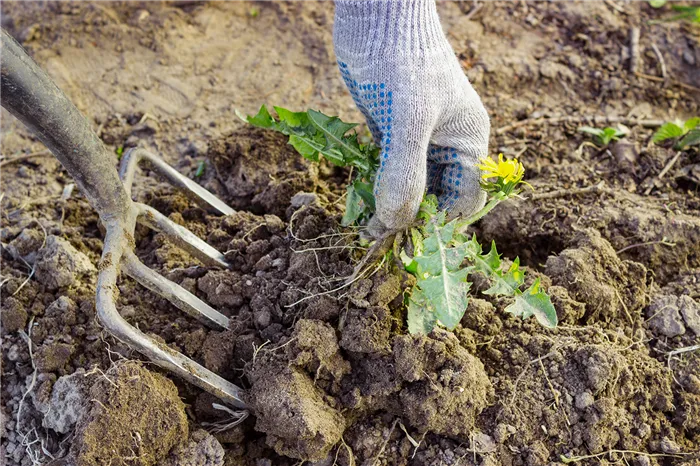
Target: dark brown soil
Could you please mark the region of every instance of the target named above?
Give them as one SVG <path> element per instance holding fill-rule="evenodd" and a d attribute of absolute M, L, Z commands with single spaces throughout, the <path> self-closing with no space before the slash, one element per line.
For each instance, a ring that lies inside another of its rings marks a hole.
<path fill-rule="evenodd" d="M 218 400 L 150 365 L 131 362 L 141 356 L 104 332 L 94 316 L 94 287 L 102 240 L 96 215 L 78 192 L 62 201 L 63 188 L 72 181 L 52 158 L 38 157 L 3 166 L 2 229 L 2 456 L 8 465 L 58 464 L 196 465 L 406 465 L 561 465 L 561 456 L 585 456 L 578 464 L 691 465 L 700 461 L 700 351 L 691 349 L 700 343 L 700 179 L 692 177 L 700 163 L 697 149 L 684 151 L 663 177 L 658 176 L 676 152 L 650 143 L 653 130 L 632 125 L 625 145 L 599 149 L 585 145 L 576 123 L 527 122 L 542 116 L 614 115 L 632 118 L 685 118 L 698 114 L 700 50 L 698 28 L 682 23 L 647 24 L 662 13 L 642 2 L 440 3 L 441 21 L 492 118 L 491 151 L 520 156 L 535 192 L 498 207 L 474 229 L 483 244 L 495 240 L 506 259 L 522 258 L 530 281 L 539 276 L 558 312 L 560 327 L 551 331 L 503 312 L 509 301 L 486 296 L 478 280 L 464 318 L 453 333 L 438 329 L 426 338 L 407 335 L 403 291 L 410 284 L 387 263 L 371 276 L 339 289 L 365 251 L 356 232 L 339 226 L 347 171 L 303 161 L 278 135 L 244 126 L 234 115 L 235 107 L 252 114 L 262 102 L 301 110 L 310 106 L 359 122 L 359 117 L 334 67 L 331 2 L 275 3 L 53 3 L 2 3 L 3 22 L 94 123 L 111 149 L 144 144 L 219 196 L 239 212 L 224 218 L 210 215 L 162 183 L 145 168 L 137 177 L 135 195 L 224 252 L 231 270 L 204 268 L 158 233 L 137 229 L 137 254 L 148 265 L 201 297 L 232 319 L 228 331 L 212 332 L 124 276 L 119 283 L 118 309 L 129 322 L 246 389 L 253 414 L 243 424 L 220 432 L 211 425 L 229 422 L 229 414 L 212 406 Z M 43 149 L 19 123 L 3 112 L 3 156 L 9 158 Z M 639 72 L 656 76 L 662 71 L 652 43 L 661 51 L 668 76 L 666 84 L 629 73 L 629 27 L 641 27 Z M 206 165 L 204 175 L 195 177 L 200 161 Z"/>

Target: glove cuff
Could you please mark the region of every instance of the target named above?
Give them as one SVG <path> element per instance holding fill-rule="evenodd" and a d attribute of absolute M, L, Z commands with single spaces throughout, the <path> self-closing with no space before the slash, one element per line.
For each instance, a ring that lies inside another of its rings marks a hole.
<path fill-rule="evenodd" d="M 394 58 L 401 60 L 444 54 L 455 55 L 442 30 L 434 0 L 336 0 L 335 13 L 334 36 L 335 52 L 339 57 L 352 56 Z"/>

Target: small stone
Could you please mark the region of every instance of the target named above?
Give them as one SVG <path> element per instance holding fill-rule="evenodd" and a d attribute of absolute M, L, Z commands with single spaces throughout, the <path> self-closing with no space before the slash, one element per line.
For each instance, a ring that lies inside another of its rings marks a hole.
<path fill-rule="evenodd" d="M 651 466 L 651 461 L 648 456 L 642 455 L 636 457 L 633 461 L 634 466 Z"/>
<path fill-rule="evenodd" d="M 206 431 L 202 430 L 197 430 L 191 434 L 189 441 L 186 445 L 180 447 L 171 452 L 167 460 L 162 462 L 157 466 L 223 466 L 225 452 L 219 441 Z"/>
<path fill-rule="evenodd" d="M 637 430 L 637 435 L 638 437 L 643 439 L 647 437 L 651 434 L 651 427 L 650 425 L 646 423 L 642 423 Z"/>
<path fill-rule="evenodd" d="M 7 352 L 6 356 L 9 361 L 14 362 L 19 360 L 21 356 L 21 352 L 18 346 L 19 345 L 13 344 L 9 349 Z"/>
<path fill-rule="evenodd" d="M 572 54 L 568 56 L 568 60 L 569 64 L 576 68 L 580 68 L 583 64 L 583 60 L 581 56 L 577 54 Z"/>
<path fill-rule="evenodd" d="M 7 438 L 7 415 L 4 410 L 0 410 L 0 438 Z"/>
<path fill-rule="evenodd" d="M 481 454 L 493 452 L 497 449 L 497 444 L 492 437 L 484 433 L 476 433 L 472 435 L 473 443 L 473 448 L 476 452 Z"/>
<path fill-rule="evenodd" d="M 495 441 L 502 445 L 512 434 L 510 430 L 513 426 L 503 423 L 499 423 L 496 427 L 494 435 Z"/>
<path fill-rule="evenodd" d="M 36 229 L 30 229 L 26 228 L 7 245 L 6 249 L 15 260 L 23 259 L 30 264 L 34 264 L 37 253 L 42 246 L 44 239 L 43 232 Z"/>
<path fill-rule="evenodd" d="M 264 216 L 265 226 L 269 233 L 274 234 L 284 231 L 286 227 L 285 223 L 277 216 L 268 214 Z"/>
<path fill-rule="evenodd" d="M 683 295 L 679 297 L 679 310 L 685 322 L 686 327 L 690 329 L 696 336 L 700 336 L 700 305 L 694 299 L 687 295 Z"/>
<path fill-rule="evenodd" d="M 667 437 L 663 437 L 660 443 L 660 448 L 664 453 L 671 454 L 676 454 L 681 452 L 681 448 L 676 442 L 672 440 Z"/>
<path fill-rule="evenodd" d="M 76 313 L 78 308 L 77 304 L 71 299 L 66 296 L 61 296 L 49 305 L 46 310 L 45 315 L 48 317 L 60 318 L 66 325 L 73 325 L 77 323 Z"/>
<path fill-rule="evenodd" d="M 262 329 L 266 327 L 270 324 L 271 320 L 271 314 L 269 310 L 266 309 L 254 312 L 254 323 L 257 329 Z"/>
<path fill-rule="evenodd" d="M 278 258 L 273 260 L 272 265 L 274 268 L 279 269 L 283 267 L 284 267 L 285 263 L 284 259 L 280 258 Z"/>
<path fill-rule="evenodd" d="M 118 308 L 118 311 L 121 316 L 126 319 L 129 318 L 134 317 L 136 314 L 136 310 L 134 306 L 130 305 L 126 305 Z"/>
<path fill-rule="evenodd" d="M 48 408 L 45 414 L 42 422 L 43 426 L 62 434 L 70 432 L 75 424 L 80 420 L 90 407 L 89 403 L 87 399 L 87 394 L 93 380 L 91 377 L 87 377 L 84 369 L 80 368 L 74 373 L 70 375 L 60 377 L 53 386 Z"/>
<path fill-rule="evenodd" d="M 299 192 L 291 198 L 290 203 L 293 208 L 298 208 L 303 206 L 316 205 L 319 203 L 318 196 L 314 193 Z"/>
<path fill-rule="evenodd" d="M 646 314 L 649 319 L 649 327 L 657 333 L 669 337 L 673 337 L 683 335 L 686 330 L 681 317 L 679 309 L 679 305 L 680 297 L 671 295 L 663 295 L 656 297 L 646 309 Z"/>
<path fill-rule="evenodd" d="M 35 275 L 38 281 L 43 284 L 50 290 L 54 290 L 59 288 L 73 285 L 78 279 L 88 275 L 96 273 L 96 269 L 87 256 L 73 247 L 67 240 L 53 235 L 47 237 L 45 246 L 39 250 L 37 257 Z"/>
<path fill-rule="evenodd" d="M 255 271 L 267 271 L 272 265 L 273 260 L 271 258 L 269 254 L 267 254 L 258 260 L 254 267 Z"/>
<path fill-rule="evenodd" d="M 141 22 L 148 18 L 150 16 L 150 12 L 144 9 L 140 9 L 142 10 L 138 10 L 135 14 L 135 18 L 136 22 Z"/>
<path fill-rule="evenodd" d="M 575 400 L 575 404 L 576 408 L 581 410 L 585 409 L 594 404 L 595 400 L 591 392 L 587 391 L 577 394 Z"/>
<path fill-rule="evenodd" d="M 687 391 L 696 395 L 700 395 L 700 377 L 693 374 L 689 374 L 686 378 L 684 385 Z"/>

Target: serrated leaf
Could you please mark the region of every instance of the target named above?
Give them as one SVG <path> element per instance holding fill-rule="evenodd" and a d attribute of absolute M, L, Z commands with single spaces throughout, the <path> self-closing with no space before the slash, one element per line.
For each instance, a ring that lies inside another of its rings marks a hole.
<path fill-rule="evenodd" d="M 683 134 L 683 128 L 675 123 L 671 122 L 667 122 L 660 127 L 654 134 L 652 140 L 653 142 L 658 143 L 671 139 L 682 136 Z"/>
<path fill-rule="evenodd" d="M 356 222 L 362 214 L 361 198 L 352 185 L 348 185 L 347 189 L 345 214 L 341 220 L 341 226 L 347 226 Z"/>
<path fill-rule="evenodd" d="M 541 279 L 537 278 L 531 286 L 521 294 L 517 295 L 515 301 L 504 310 L 524 320 L 534 315 L 540 325 L 549 328 L 555 328 L 558 322 L 556 311 L 551 301 L 550 297 L 539 289 Z"/>
<path fill-rule="evenodd" d="M 287 109 L 280 107 L 276 106 L 272 108 L 274 108 L 278 115 L 280 119 L 280 121 L 286 123 L 289 127 L 293 128 L 308 127 L 310 124 L 310 122 L 306 112 L 294 112 Z"/>
<path fill-rule="evenodd" d="M 449 329 L 454 328 L 461 319 L 465 311 L 468 300 L 468 292 L 471 284 L 467 282 L 467 275 L 471 271 L 471 267 L 461 268 L 464 258 L 467 253 L 467 244 L 451 245 L 453 237 L 456 221 L 444 224 L 446 214 L 442 212 L 433 217 L 424 228 L 424 239 L 415 243 L 422 243 L 422 253 L 414 255 L 413 259 L 417 265 L 416 275 L 418 280 L 414 287 L 413 294 L 419 291 L 426 302 L 426 307 L 431 310 L 436 319 Z"/>
<path fill-rule="evenodd" d="M 683 130 L 684 134 L 686 134 L 693 129 L 700 125 L 700 117 L 694 117 L 685 121 L 683 125 Z"/>
<path fill-rule="evenodd" d="M 262 105 L 257 115 L 245 117 L 246 122 L 258 127 L 274 130 L 289 136 L 289 142 L 299 154 L 311 161 L 318 162 L 322 156 L 335 165 L 356 168 L 352 194 L 348 192 L 346 203 L 346 211 L 343 221 L 344 225 L 367 219 L 375 209 L 375 202 L 372 188 L 379 161 L 379 148 L 373 144 L 360 144 L 357 135 L 351 130 L 358 125 L 344 122 L 337 117 L 331 117 L 314 110 L 306 112 L 294 112 L 281 107 L 274 107 L 279 118 L 279 122 L 270 114 L 265 105 Z"/>
<path fill-rule="evenodd" d="M 375 211 L 375 200 L 373 192 L 373 184 L 369 182 L 364 182 L 360 180 L 355 180 L 352 185 L 357 193 L 361 198 L 365 204 L 371 211 Z"/>
<path fill-rule="evenodd" d="M 459 269 L 467 254 L 468 245 L 464 244 L 460 244 L 455 246 L 450 246 L 454 233 L 456 221 L 453 221 L 441 227 L 436 227 L 434 224 L 428 232 L 429 234 L 422 242 L 423 251 L 419 254 L 415 254 L 414 260 L 418 263 L 418 278 L 424 278 L 428 275 L 437 275 L 453 271 Z"/>
<path fill-rule="evenodd" d="M 249 123 L 254 126 L 262 128 L 274 128 L 276 121 L 272 117 L 267 109 L 265 105 L 262 105 L 258 113 L 254 116 L 249 116 L 244 119 Z"/>
<path fill-rule="evenodd" d="M 311 161 L 315 162 L 319 162 L 319 152 L 318 147 L 313 145 L 307 140 L 301 137 L 294 135 L 289 135 L 289 144 L 293 146 L 297 152 L 305 158 Z"/>
<path fill-rule="evenodd" d="M 472 241 L 471 250 L 476 252 L 474 259 L 476 270 L 483 273 L 487 276 L 500 269 L 501 264 L 500 255 L 498 254 L 495 242 L 492 242 L 491 247 L 488 254 L 482 255 L 481 253 L 482 249 L 475 236 L 473 236 Z"/>
<path fill-rule="evenodd" d="M 335 163 L 342 166 L 353 166 L 363 171 L 367 171 L 370 167 L 366 155 L 361 152 L 360 146 L 356 135 L 345 136 L 346 133 L 358 125 L 342 122 L 338 117 L 329 117 L 317 111 L 309 110 L 308 115 L 309 120 L 315 127 L 319 131 L 323 134 L 326 140 L 326 146 L 320 151 L 330 160 Z"/>
<path fill-rule="evenodd" d="M 700 144 L 700 129 L 692 129 L 679 141 L 676 148 L 680 150 L 691 146 Z"/>
<path fill-rule="evenodd" d="M 483 293 L 496 296 L 501 295 L 512 296 L 518 292 L 519 288 L 524 282 L 524 272 L 519 267 L 519 258 L 516 258 L 506 272 L 496 271 L 491 281 L 493 285 Z"/>
<path fill-rule="evenodd" d="M 408 301 L 408 315 L 407 319 L 408 323 L 408 329 L 411 334 L 426 334 L 430 333 L 437 323 L 437 318 L 434 311 L 431 310 L 427 305 L 426 300 L 423 294 L 420 290 L 415 290 Z"/>
<path fill-rule="evenodd" d="M 437 197 L 433 194 L 427 194 L 423 199 L 420 205 L 419 211 L 416 217 L 421 220 L 428 221 L 434 217 L 438 212 L 438 201 Z"/>
<path fill-rule="evenodd" d="M 468 269 L 463 269 L 455 272 L 448 272 L 419 281 L 419 285 L 431 307 L 435 309 L 435 314 L 438 320 L 446 327 L 451 330 L 459 323 L 466 309 L 469 299 L 468 294 L 471 284 L 467 281 Z"/>

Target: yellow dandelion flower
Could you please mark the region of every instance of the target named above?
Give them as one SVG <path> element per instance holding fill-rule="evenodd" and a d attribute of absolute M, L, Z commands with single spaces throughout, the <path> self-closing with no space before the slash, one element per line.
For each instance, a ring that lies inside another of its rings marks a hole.
<path fill-rule="evenodd" d="M 517 183 L 521 182 L 524 172 L 524 167 L 517 159 L 505 160 L 502 153 L 498 156 L 498 162 L 488 157 L 481 160 L 482 164 L 476 166 L 482 171 L 482 179 L 486 180 L 490 178 L 501 178 L 506 183 Z"/>

